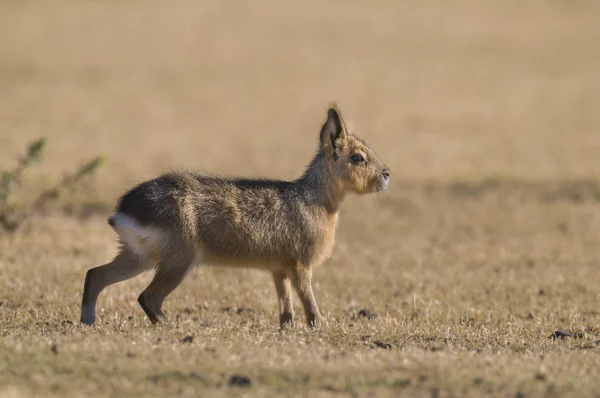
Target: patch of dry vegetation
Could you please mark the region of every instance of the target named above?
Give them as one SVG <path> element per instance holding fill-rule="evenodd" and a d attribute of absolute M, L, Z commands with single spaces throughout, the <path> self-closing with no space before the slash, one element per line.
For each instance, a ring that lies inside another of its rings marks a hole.
<path fill-rule="evenodd" d="M 595 49 L 600 32 L 598 4 L 587 1 L 557 2 L 473 1 L 441 2 L 357 2 L 284 4 L 274 2 L 204 3 L 11 2 L 0 7 L 0 169 L 9 168 L 20 149 L 41 134 L 50 138 L 45 167 L 30 172 L 24 192 L 38 192 L 52 185 L 50 177 L 101 152 L 107 163 L 88 181 L 85 189 L 35 218 L 16 234 L 0 233 L 0 396 L 317 396 L 599 396 L 600 343 L 600 217 L 599 150 L 600 57 Z M 198 268 L 164 304 L 170 323 L 152 327 L 135 301 L 151 274 L 108 288 L 100 298 L 97 327 L 78 325 L 80 297 L 86 269 L 107 262 L 116 252 L 116 240 L 105 219 L 118 195 L 130 185 L 173 166 L 231 173 L 291 178 L 299 174 L 315 148 L 323 113 L 330 99 L 339 99 L 345 115 L 393 170 L 390 190 L 371 198 L 349 198 L 342 209 L 338 241 L 332 259 L 315 272 L 314 290 L 327 323 L 313 331 L 300 323 L 290 330 L 278 331 L 275 294 L 270 275 L 257 271 Z M 550 339 L 555 329 L 580 333 L 578 338 Z"/>

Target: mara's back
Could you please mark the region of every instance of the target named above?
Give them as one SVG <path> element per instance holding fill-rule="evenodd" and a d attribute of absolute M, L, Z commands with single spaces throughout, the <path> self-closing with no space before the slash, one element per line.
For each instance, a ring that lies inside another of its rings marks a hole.
<path fill-rule="evenodd" d="M 294 182 L 260 179 L 230 178 L 187 172 L 167 173 L 137 186 L 122 197 L 116 210 L 131 217 L 142 225 L 158 228 L 168 234 L 175 232 L 175 239 L 193 237 L 205 251 L 206 258 L 220 263 L 230 261 L 233 265 L 240 260 L 293 263 L 299 261 L 307 264 L 318 254 L 327 248 L 318 240 L 332 240 L 338 213 L 328 212 L 325 207 L 315 205 L 311 194 L 299 180 Z M 187 236 L 178 236 L 179 231 Z"/>

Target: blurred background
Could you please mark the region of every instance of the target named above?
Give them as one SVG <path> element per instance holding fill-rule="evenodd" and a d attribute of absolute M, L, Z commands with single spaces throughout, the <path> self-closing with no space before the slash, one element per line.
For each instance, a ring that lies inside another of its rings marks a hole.
<path fill-rule="evenodd" d="M 3 1 L 0 14 L 0 169 L 10 166 L 26 144 L 42 134 L 49 138 L 44 167 L 30 174 L 40 183 L 98 153 L 107 160 L 88 190 L 91 196 L 111 204 L 129 185 L 171 168 L 185 167 L 225 173 L 293 178 L 300 174 L 316 148 L 319 129 L 329 102 L 336 99 L 354 132 L 366 138 L 391 168 L 393 180 L 456 180 L 494 177 L 526 179 L 586 179 L 600 176 L 600 113 L 597 108 L 600 101 L 600 3 L 592 0 L 479 1 L 475 0 L 283 2 L 261 0 L 252 2 L 144 1 Z"/>

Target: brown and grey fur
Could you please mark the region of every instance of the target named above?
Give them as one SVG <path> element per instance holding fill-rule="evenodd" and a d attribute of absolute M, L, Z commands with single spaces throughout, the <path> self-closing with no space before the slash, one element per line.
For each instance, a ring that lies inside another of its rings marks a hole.
<path fill-rule="evenodd" d="M 150 284 L 137 300 L 153 324 L 164 316 L 161 309 L 163 301 L 182 281 L 192 266 L 198 264 L 249 267 L 264 269 L 272 272 L 279 303 L 280 325 L 293 322 L 293 311 L 291 291 L 293 286 L 302 302 L 309 325 L 314 325 L 321 318 L 311 286 L 312 271 L 331 254 L 334 243 L 339 207 L 346 193 L 365 194 L 385 190 L 389 181 L 389 169 L 363 141 L 347 132 L 339 110 L 334 106 L 328 111 L 327 120 L 320 131 L 320 148 L 301 177 L 294 181 L 279 181 L 264 179 L 238 179 L 186 172 L 169 173 L 138 185 L 120 199 L 114 216 L 109 218 L 109 223 L 119 235 L 122 243 L 121 251 L 112 262 L 89 270 L 86 275 L 82 302 L 81 321 L 87 324 L 94 323 L 97 298 L 106 286 L 131 278 L 154 267 L 156 275 Z"/>

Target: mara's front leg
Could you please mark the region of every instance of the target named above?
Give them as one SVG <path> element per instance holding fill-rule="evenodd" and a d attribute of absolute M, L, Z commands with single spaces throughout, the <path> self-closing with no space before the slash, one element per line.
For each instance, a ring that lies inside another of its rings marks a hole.
<path fill-rule="evenodd" d="M 321 321 L 322 317 L 320 314 L 312 288 L 311 282 L 312 278 L 312 270 L 310 266 L 299 264 L 292 270 L 292 282 L 303 305 L 306 317 L 307 323 L 309 327 L 314 327 Z"/>
<path fill-rule="evenodd" d="M 278 298 L 278 302 L 280 319 L 280 327 L 284 327 L 287 324 L 292 324 L 294 314 L 291 291 L 291 280 L 284 272 L 273 272 L 273 276 Z"/>

